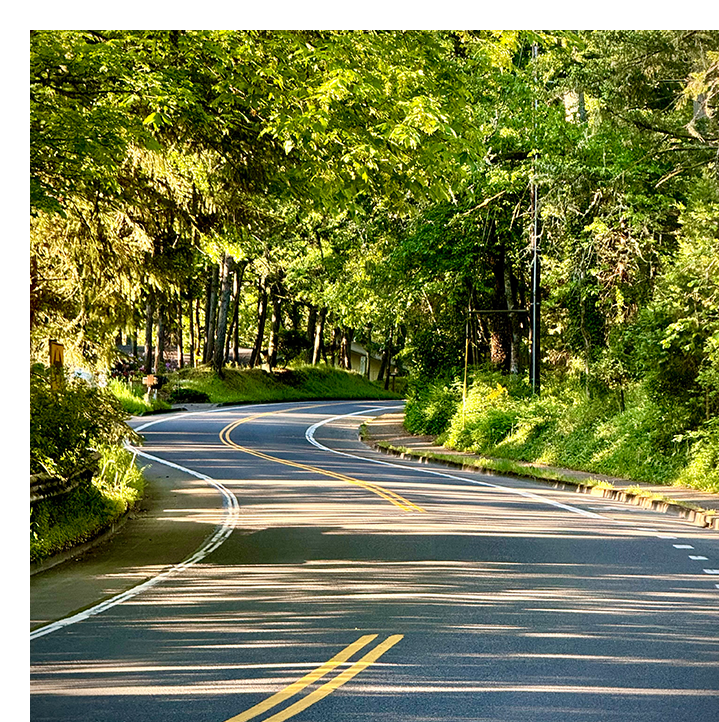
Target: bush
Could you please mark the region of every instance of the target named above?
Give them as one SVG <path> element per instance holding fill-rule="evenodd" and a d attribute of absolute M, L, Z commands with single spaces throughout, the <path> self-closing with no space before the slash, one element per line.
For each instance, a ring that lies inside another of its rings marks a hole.
<path fill-rule="evenodd" d="M 499 458 L 545 464 L 655 483 L 680 483 L 707 490 L 719 489 L 719 422 L 706 423 L 702 431 L 685 434 L 685 445 L 674 434 L 672 420 L 641 384 L 627 385 L 625 407 L 607 402 L 608 398 L 589 398 L 578 385 L 568 382 L 556 385 L 548 378 L 541 397 L 531 396 L 524 382 L 492 373 L 476 373 L 473 378 L 463 405 L 461 400 L 460 385 L 441 382 L 416 384 L 407 406 L 406 427 L 414 433 L 436 433 L 439 442 L 456 449 Z"/>
<path fill-rule="evenodd" d="M 686 439 L 688 446 L 688 462 L 676 479 L 676 483 L 709 492 L 719 493 L 719 418 L 705 424 L 699 432 L 689 435 Z M 680 437 L 677 441 L 681 443 L 684 439 Z"/>
<path fill-rule="evenodd" d="M 206 403 L 210 402 L 210 396 L 205 392 L 191 388 L 175 387 L 170 393 L 168 398 L 171 403 Z"/>
<path fill-rule="evenodd" d="M 115 379 L 111 379 L 108 385 L 108 389 L 119 402 L 122 408 L 127 414 L 136 415 L 141 415 L 151 411 L 162 410 L 166 410 L 171 408 L 170 404 L 158 398 L 147 398 L 146 389 L 141 383 L 126 382 Z"/>
<path fill-rule="evenodd" d="M 461 402 L 461 391 L 456 384 L 444 381 L 427 382 L 422 379 L 414 379 L 409 383 L 405 411 L 405 426 L 410 433 L 438 435 L 445 431 Z"/>
<path fill-rule="evenodd" d="M 31 473 L 45 472 L 65 477 L 86 460 L 91 450 L 100 445 L 120 445 L 124 440 L 136 437 L 129 427 L 124 423 L 128 416 L 117 399 L 108 391 L 90 386 L 80 379 L 66 378 L 61 374 L 56 384 L 52 383 L 50 370 L 38 364 L 31 369 L 30 396 L 30 439 Z"/>

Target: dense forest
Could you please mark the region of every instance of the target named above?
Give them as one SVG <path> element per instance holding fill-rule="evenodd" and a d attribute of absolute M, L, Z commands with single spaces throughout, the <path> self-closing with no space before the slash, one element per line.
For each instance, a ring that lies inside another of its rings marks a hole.
<path fill-rule="evenodd" d="M 295 362 L 349 366 L 352 341 L 383 358 L 383 375 L 393 361 L 413 379 L 417 393 L 439 383 L 465 398 L 474 373 L 493 373 L 509 391 L 527 383 L 531 358 L 530 310 L 541 309 L 538 342 L 543 393 L 562 383 L 622 414 L 640 398 L 652 405 L 655 448 L 694 464 L 699 476 L 716 473 L 719 445 L 719 31 L 281 31 L 33 31 L 30 36 L 31 208 L 31 361 L 46 363 L 50 338 L 64 343 L 67 362 L 105 372 L 118 361 L 118 342 L 143 350 L 143 370 L 163 372 L 171 352 L 173 363 L 211 366 L 217 374 L 240 361 L 240 348 L 252 349 L 247 364 L 272 369 Z M 531 293 L 534 258 L 541 259 L 540 294 Z"/>

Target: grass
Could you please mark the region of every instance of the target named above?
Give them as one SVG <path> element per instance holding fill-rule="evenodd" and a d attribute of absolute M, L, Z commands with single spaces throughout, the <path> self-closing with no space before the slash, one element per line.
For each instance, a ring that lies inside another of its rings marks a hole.
<path fill-rule="evenodd" d="M 141 498 L 144 487 L 142 472 L 135 464 L 133 454 L 121 447 L 107 447 L 100 449 L 101 457 L 99 470 L 90 481 L 85 482 L 67 494 L 35 502 L 31 507 L 30 562 L 36 563 L 91 540 L 115 523 Z"/>
<path fill-rule="evenodd" d="M 182 389 L 205 393 L 211 403 L 224 404 L 325 399 L 396 399 L 401 397 L 396 393 L 384 390 L 383 386 L 355 373 L 325 365 L 307 366 L 278 370 L 272 373 L 259 369 L 226 369 L 222 379 L 208 367 L 185 368 L 172 375 L 168 384 L 167 394 Z"/>
<path fill-rule="evenodd" d="M 152 412 L 162 410 L 169 410 L 172 405 L 160 398 L 147 397 L 146 388 L 140 383 L 125 383 L 116 379 L 112 379 L 108 384 L 108 388 L 119 401 L 126 412 L 135 415 L 141 415 Z"/>

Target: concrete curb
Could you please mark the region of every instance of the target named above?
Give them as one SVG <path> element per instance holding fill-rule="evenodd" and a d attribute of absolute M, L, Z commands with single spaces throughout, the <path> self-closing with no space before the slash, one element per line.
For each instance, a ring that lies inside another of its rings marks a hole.
<path fill-rule="evenodd" d="M 527 479 L 545 484 L 560 490 L 570 490 L 640 507 L 678 517 L 694 525 L 708 529 L 719 530 L 719 514 L 692 509 L 664 499 L 660 500 L 629 492 L 623 489 L 614 489 L 583 484 L 566 480 L 559 481 L 546 479 L 530 474 L 521 474 L 513 472 L 500 472 L 479 466 L 442 459 L 436 459 L 419 453 L 405 452 L 389 448 L 382 443 L 373 439 L 368 431 L 365 438 L 360 437 L 361 441 L 375 450 L 388 455 L 407 460 L 413 460 L 425 464 L 433 463 L 464 471 L 477 472 L 491 476 L 500 476 Z"/>

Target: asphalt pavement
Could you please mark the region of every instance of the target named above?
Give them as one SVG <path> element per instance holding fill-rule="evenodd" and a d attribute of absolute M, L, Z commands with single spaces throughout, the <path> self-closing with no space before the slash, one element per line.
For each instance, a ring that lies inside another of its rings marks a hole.
<path fill-rule="evenodd" d="M 133 420 L 147 439 L 142 451 L 150 492 L 142 509 L 109 540 L 86 552 L 83 556 L 31 577 L 31 719 L 35 722 L 115 722 L 139 718 L 158 722 L 207 721 L 405 722 L 713 722 L 719 714 L 719 643 L 716 633 L 719 585 L 719 536 L 714 531 L 664 513 L 535 482 L 435 466 L 415 458 L 391 459 L 358 440 L 358 426 L 367 419 L 371 440 L 383 434 L 403 447 L 432 441 L 402 437 L 390 412 L 395 403 L 334 402 L 248 406 Z"/>
<path fill-rule="evenodd" d="M 183 472 L 164 465 L 140 460 L 148 483 L 145 496 L 116 532 L 81 553 L 45 570 L 39 570 L 31 576 L 30 630 L 68 616 L 129 589 L 147 579 L 147 569 L 159 573 L 185 560 L 209 535 L 209 528 L 192 522 L 202 508 L 211 519 L 220 502 L 217 492 L 201 480 L 191 479 Z M 379 448 L 382 443 L 406 450 L 405 458 L 428 459 L 428 454 L 440 451 L 455 458 L 449 465 L 461 468 L 472 455 L 436 447 L 433 436 L 410 435 L 402 425 L 403 414 L 397 411 L 377 416 L 367 423 L 365 442 L 368 446 Z M 676 501 L 677 505 L 657 504 L 655 508 L 680 517 L 697 516 L 697 525 L 704 526 L 703 518 L 679 505 L 687 503 L 709 510 L 719 508 L 719 496 L 681 488 L 644 486 Z M 620 492 L 635 483 L 612 477 L 605 477 Z M 565 474 L 576 476 L 578 490 L 591 491 L 580 484 L 591 475 L 563 470 Z M 211 404 L 191 404 L 181 408 L 187 411 L 205 411 L 216 407 Z M 597 489 L 594 494 L 611 499 L 616 495 L 611 490 Z M 194 488 L 191 510 L 187 510 L 187 484 Z M 150 417 L 137 417 L 131 422 L 137 425 Z"/>

